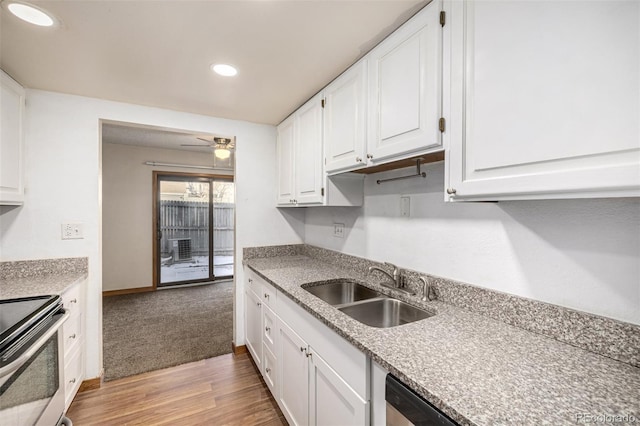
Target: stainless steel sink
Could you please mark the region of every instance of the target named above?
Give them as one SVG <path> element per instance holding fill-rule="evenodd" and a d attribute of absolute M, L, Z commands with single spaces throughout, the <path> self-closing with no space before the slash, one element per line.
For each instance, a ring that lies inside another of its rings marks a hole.
<path fill-rule="evenodd" d="M 392 327 L 428 318 L 434 315 L 424 310 L 420 309 L 396 299 L 388 298 L 382 298 L 363 302 L 338 308 L 342 312 L 363 323 L 373 327 L 384 328 Z"/>
<path fill-rule="evenodd" d="M 341 279 L 341 280 L 330 281 L 325 284 L 315 285 L 312 283 L 307 287 L 303 288 L 307 291 L 331 305 L 342 305 L 373 298 L 380 297 L 381 294 L 362 285 L 354 281 Z"/>

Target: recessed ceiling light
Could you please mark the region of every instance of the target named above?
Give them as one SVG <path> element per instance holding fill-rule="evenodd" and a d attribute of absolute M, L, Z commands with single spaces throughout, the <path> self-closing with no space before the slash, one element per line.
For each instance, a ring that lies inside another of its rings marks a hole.
<path fill-rule="evenodd" d="M 49 27 L 54 25 L 55 21 L 52 16 L 51 16 L 43 10 L 31 5 L 24 3 L 16 3 L 14 2 L 7 5 L 10 12 L 17 17 L 29 23 L 39 26 Z"/>
<path fill-rule="evenodd" d="M 238 73 L 237 72 L 236 68 L 230 65 L 226 64 L 213 64 L 211 67 L 212 70 L 218 74 L 224 76 L 234 76 Z"/>

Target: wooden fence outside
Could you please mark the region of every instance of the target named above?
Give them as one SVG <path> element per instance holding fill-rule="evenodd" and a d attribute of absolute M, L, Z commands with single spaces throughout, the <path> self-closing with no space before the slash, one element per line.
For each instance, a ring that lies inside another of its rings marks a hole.
<path fill-rule="evenodd" d="M 170 256 L 173 248 L 173 240 L 180 239 L 190 239 L 191 256 L 207 256 L 208 252 L 209 237 L 208 232 L 209 226 L 209 204 L 205 202 L 166 200 L 160 200 L 160 228 L 162 235 L 160 246 L 163 257 Z M 233 255 L 234 243 L 234 203 L 215 203 L 213 209 L 213 229 L 214 255 L 221 256 Z"/>

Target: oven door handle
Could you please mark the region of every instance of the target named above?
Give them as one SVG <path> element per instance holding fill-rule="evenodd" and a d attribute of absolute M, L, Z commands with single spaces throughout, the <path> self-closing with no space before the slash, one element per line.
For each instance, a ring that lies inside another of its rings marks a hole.
<path fill-rule="evenodd" d="M 22 355 L 12 362 L 4 367 L 0 368 L 0 386 L 6 382 L 12 374 L 16 371 L 30 359 L 42 345 L 44 345 L 60 328 L 65 321 L 69 318 L 70 314 L 68 310 L 65 310 L 63 316 L 54 322 L 40 338 L 25 351 Z"/>

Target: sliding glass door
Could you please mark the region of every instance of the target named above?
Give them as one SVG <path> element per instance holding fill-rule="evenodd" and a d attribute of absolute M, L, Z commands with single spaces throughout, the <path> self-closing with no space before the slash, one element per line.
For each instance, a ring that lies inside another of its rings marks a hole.
<path fill-rule="evenodd" d="M 160 287 L 213 281 L 232 277 L 234 261 L 234 185 L 231 177 L 174 173 L 155 172 L 155 201 L 156 205 L 154 266 L 156 274 L 156 285 Z"/>

